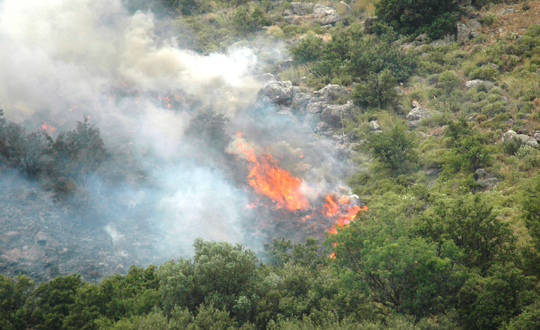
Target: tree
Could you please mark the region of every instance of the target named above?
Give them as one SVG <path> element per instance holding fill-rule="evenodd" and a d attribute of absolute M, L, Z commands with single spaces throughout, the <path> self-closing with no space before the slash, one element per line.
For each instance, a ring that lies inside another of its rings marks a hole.
<path fill-rule="evenodd" d="M 465 330 L 484 330 L 499 329 L 501 325 L 507 323 L 514 317 L 518 316 L 522 311 L 524 307 L 531 304 L 538 298 L 538 294 L 533 290 L 535 283 L 534 278 L 525 276 L 517 267 L 510 263 L 506 265 L 496 265 L 491 268 L 487 278 L 482 278 L 478 276 L 470 279 L 462 289 L 459 295 L 459 305 L 458 312 L 461 318 Z"/>
<path fill-rule="evenodd" d="M 329 237 L 329 242 L 335 244 L 335 260 L 345 282 L 352 286 L 365 286 L 374 302 L 399 313 L 404 313 L 420 317 L 439 314 L 454 303 L 453 299 L 467 278 L 467 272 L 454 262 L 459 258 L 459 251 L 452 242 L 447 242 L 442 248 L 421 238 L 415 238 L 409 235 L 408 228 L 402 223 L 389 215 L 382 214 L 377 216 L 352 222 L 349 226 L 339 230 L 337 234 Z"/>
<path fill-rule="evenodd" d="M 321 56 L 323 46 L 323 42 L 321 38 L 317 36 L 313 35 L 308 35 L 308 36 L 300 40 L 297 44 L 290 48 L 290 52 L 293 58 L 293 60 L 299 63 L 305 63 L 314 61 L 319 59 Z"/>
<path fill-rule="evenodd" d="M 158 272 L 161 280 L 164 310 L 169 316 L 175 307 L 187 308 L 194 314 L 200 305 L 212 306 L 221 310 L 230 312 L 231 316 L 245 321 L 251 310 L 251 297 L 253 293 L 256 275 L 256 255 L 250 250 L 245 250 L 241 244 L 234 245 L 223 242 L 218 243 L 205 241 L 198 239 L 194 242 L 195 254 L 193 261 L 180 259 L 176 262 L 170 261 L 161 266 Z"/>
<path fill-rule="evenodd" d="M 491 162 L 494 148 L 488 145 L 487 139 L 479 132 L 472 129 L 463 117 L 456 122 L 450 122 L 446 129 L 445 134 L 447 138 L 446 142 L 448 149 L 444 165 L 445 171 L 449 174 L 459 171 L 463 171 L 467 173 L 474 173 L 477 169 L 488 166 Z"/>
<path fill-rule="evenodd" d="M 29 310 L 26 306 L 27 301 L 31 294 L 34 287 L 34 283 L 29 277 L 20 275 L 15 279 L 13 279 L 0 275 L 0 328 L 7 330 L 24 330 L 29 328 Z"/>
<path fill-rule="evenodd" d="M 467 267 L 480 269 L 484 273 L 495 263 L 507 260 L 513 251 L 515 238 L 508 223 L 501 221 L 492 211 L 493 207 L 489 205 L 478 194 L 469 198 L 463 197 L 455 199 L 437 201 L 431 210 L 420 216 L 416 223 L 415 232 L 430 241 L 437 243 L 440 247 L 450 240 L 463 252 L 463 262 Z"/>
<path fill-rule="evenodd" d="M 380 19 L 388 24 L 397 31 L 403 34 L 415 34 L 426 33 L 433 39 L 440 38 L 443 34 L 451 31 L 457 21 L 457 13 L 459 13 L 459 2 L 454 0 L 381 0 L 376 3 L 375 8 L 376 14 Z"/>
<path fill-rule="evenodd" d="M 48 165 L 48 172 L 51 177 L 62 178 L 75 181 L 80 184 L 84 184 L 87 178 L 97 170 L 105 160 L 107 156 L 107 151 L 103 141 L 100 136 L 100 130 L 93 125 L 88 123 L 88 118 L 84 118 L 83 122 L 77 122 L 77 127 L 73 130 L 59 135 L 47 152 L 50 158 Z M 59 181 L 54 184 L 58 187 Z"/>
<path fill-rule="evenodd" d="M 364 83 L 355 86 L 352 95 L 355 103 L 363 106 L 378 107 L 379 110 L 389 105 L 394 105 L 397 101 L 398 96 L 395 88 L 397 85 L 397 79 L 392 74 L 390 70 L 386 69 L 379 74 L 370 74 Z"/>
<path fill-rule="evenodd" d="M 406 127 L 402 124 L 397 124 L 389 130 L 378 134 L 372 134 L 368 139 L 368 141 L 363 148 L 374 158 L 378 161 L 383 168 L 388 169 L 394 175 L 406 173 L 415 168 L 417 161 L 417 154 L 414 149 L 415 143 L 412 133 L 406 133 Z"/>

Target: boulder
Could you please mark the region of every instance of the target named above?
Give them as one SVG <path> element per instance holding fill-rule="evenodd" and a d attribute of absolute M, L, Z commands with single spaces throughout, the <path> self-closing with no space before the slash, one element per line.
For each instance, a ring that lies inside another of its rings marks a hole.
<path fill-rule="evenodd" d="M 422 34 L 418 36 L 414 39 L 417 41 L 421 42 L 425 42 L 427 40 L 427 36 L 426 34 Z"/>
<path fill-rule="evenodd" d="M 377 121 L 374 120 L 369 122 L 371 132 L 372 131 L 378 132 L 382 131 L 381 127 L 380 126 L 377 122 Z"/>
<path fill-rule="evenodd" d="M 515 139 L 516 138 L 520 140 L 523 144 L 536 148 L 540 147 L 539 146 L 537 139 L 535 137 L 531 137 L 525 134 L 519 134 L 512 130 L 508 130 L 507 132 L 503 134 L 502 141 L 503 143 L 507 143 Z"/>
<path fill-rule="evenodd" d="M 329 126 L 333 128 L 343 128 L 343 119 L 349 117 L 351 112 L 353 108 L 353 102 L 348 100 L 347 104 L 341 105 L 329 105 L 324 108 L 321 114 L 321 120 Z"/>
<path fill-rule="evenodd" d="M 470 38 L 470 31 L 466 25 L 462 23 L 457 23 L 457 42 L 459 43 L 463 43 L 469 40 Z"/>
<path fill-rule="evenodd" d="M 539 142 L 540 142 L 540 132 L 537 132 L 534 134 L 534 138 Z"/>
<path fill-rule="evenodd" d="M 273 103 L 280 104 L 286 104 L 291 102 L 294 96 L 295 89 L 290 81 L 278 82 L 272 82 L 268 84 L 262 89 L 259 92 L 259 98 L 268 97 Z"/>
<path fill-rule="evenodd" d="M 492 175 L 491 173 L 486 170 L 482 168 L 481 169 L 477 169 L 475 172 L 474 177 L 478 184 L 484 189 L 490 189 L 494 187 L 497 183 L 501 181 L 501 180 Z"/>
<path fill-rule="evenodd" d="M 290 10 L 294 15 L 305 16 L 310 14 L 313 10 L 313 5 L 312 3 L 308 3 L 292 2 L 290 6 Z"/>
<path fill-rule="evenodd" d="M 518 12 L 519 11 L 512 8 L 504 8 L 504 9 L 500 11 L 500 15 L 504 15 Z"/>
<path fill-rule="evenodd" d="M 417 102 L 413 100 L 412 105 L 412 110 L 407 114 L 406 118 L 409 122 L 411 130 L 412 129 L 414 129 L 418 127 L 419 122 L 423 119 L 432 117 L 432 111 L 424 108 Z"/>
<path fill-rule="evenodd" d="M 431 41 L 431 45 L 436 46 L 444 46 L 449 45 L 456 41 L 456 39 L 455 35 L 451 34 L 445 35 L 443 39 L 439 39 L 432 42 Z"/>
<path fill-rule="evenodd" d="M 466 84 L 465 84 L 467 88 L 472 88 L 480 85 L 483 84 L 489 89 L 495 87 L 494 83 L 490 82 L 491 81 L 486 81 L 478 79 L 474 79 L 476 80 L 471 80 L 466 82 Z"/>
<path fill-rule="evenodd" d="M 340 20 L 341 20 L 341 16 L 338 14 L 336 10 L 330 7 L 318 4 L 314 6 L 313 13 L 314 17 L 318 19 L 321 25 L 323 25 L 334 24 Z"/>
<path fill-rule="evenodd" d="M 481 23 L 478 20 L 474 19 L 469 19 L 466 23 L 467 28 L 473 30 L 477 29 L 481 27 Z"/>
<path fill-rule="evenodd" d="M 295 109 L 300 110 L 304 110 L 308 104 L 312 101 L 313 97 L 312 98 L 311 94 L 305 93 L 296 93 L 294 96 L 292 103 L 292 107 Z"/>
<path fill-rule="evenodd" d="M 347 90 L 343 87 L 339 85 L 328 85 L 318 91 L 314 92 L 314 95 L 318 97 L 322 100 L 336 100 L 340 98 L 347 97 L 350 95 L 350 91 Z"/>

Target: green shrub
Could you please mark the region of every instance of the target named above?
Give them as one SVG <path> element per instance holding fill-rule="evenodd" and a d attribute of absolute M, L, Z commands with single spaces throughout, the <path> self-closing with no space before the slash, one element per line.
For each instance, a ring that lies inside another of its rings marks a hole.
<path fill-rule="evenodd" d="M 298 43 L 289 49 L 294 61 L 301 63 L 305 63 L 314 61 L 320 59 L 321 55 L 323 43 L 322 39 L 314 35 L 308 35 L 308 36 L 299 41 Z"/>
<path fill-rule="evenodd" d="M 408 0 L 404 1 L 400 0 L 381 0 L 376 3 L 376 14 L 380 19 L 388 24 L 400 33 L 405 34 L 428 33 L 430 38 L 436 39 L 453 30 L 458 17 L 455 15 L 459 10 L 458 2 L 451 0 Z"/>

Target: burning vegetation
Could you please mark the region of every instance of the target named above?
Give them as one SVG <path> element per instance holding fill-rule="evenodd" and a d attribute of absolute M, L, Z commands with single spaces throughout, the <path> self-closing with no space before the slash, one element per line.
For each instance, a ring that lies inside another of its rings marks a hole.
<path fill-rule="evenodd" d="M 354 195 L 347 195 L 342 193 L 346 188 L 342 187 L 336 192 L 312 191 L 317 188 L 312 188 L 302 180 L 294 176 L 289 172 L 279 167 L 279 161 L 273 158 L 271 154 L 267 151 L 257 154 L 254 146 L 249 144 L 242 136 L 242 132 L 237 132 L 233 146 L 227 151 L 237 154 L 248 161 L 247 167 L 249 171 L 247 178 L 249 185 L 257 195 L 259 202 L 251 204 L 247 207 L 251 209 L 259 207 L 267 209 L 282 210 L 287 212 L 286 216 L 299 224 L 307 227 L 316 223 L 322 224 L 326 231 L 332 234 L 337 233 L 337 228 L 342 228 L 354 220 L 359 212 L 368 208 Z M 307 196 L 316 196 L 311 198 Z"/>

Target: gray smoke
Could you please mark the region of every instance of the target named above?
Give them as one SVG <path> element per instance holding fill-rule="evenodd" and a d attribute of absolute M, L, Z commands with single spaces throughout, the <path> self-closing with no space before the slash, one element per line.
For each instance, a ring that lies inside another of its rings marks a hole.
<path fill-rule="evenodd" d="M 244 47 L 233 47 L 224 54 L 201 55 L 184 48 L 174 36 L 158 33 L 162 26 L 175 26 L 175 22 L 157 20 L 152 12 L 138 11 L 131 15 L 123 6 L 120 0 L 57 0 L 49 1 L 27 0 L 2 0 L 0 6 L 0 107 L 4 109 L 7 120 L 22 123 L 30 129 L 39 127 L 45 122 L 57 128 L 54 135 L 73 128 L 76 121 L 86 117 L 99 128 L 111 155 L 111 160 L 85 181 L 83 201 L 74 201 L 88 206 L 96 212 L 84 216 L 97 219 L 96 225 L 109 235 L 111 244 L 117 252 L 129 253 L 129 232 L 138 230 L 148 234 L 137 243 L 140 248 L 137 253 L 158 254 L 160 260 L 192 254 L 191 246 L 195 238 L 244 243 L 255 247 L 263 236 L 254 236 L 252 222 L 254 216 L 246 207 L 250 202 L 249 192 L 239 178 L 246 173 L 225 164 L 232 155 L 226 155 L 223 150 L 214 150 L 186 137 L 185 132 L 195 112 L 206 109 L 225 115 L 230 121 L 227 133 L 233 136 L 237 129 L 247 131 L 251 140 L 281 159 L 280 166 L 306 179 L 314 192 L 310 198 L 316 200 L 318 191 L 329 191 L 337 185 L 336 177 L 328 174 L 334 172 L 343 178 L 348 169 L 338 167 L 333 154 L 321 151 L 333 149 L 323 141 L 313 142 L 301 131 L 293 129 L 296 133 L 283 136 L 282 132 L 294 128 L 295 123 L 276 117 L 260 120 L 250 114 L 251 107 L 262 85 L 255 77 L 261 66 L 254 51 Z M 0 180 L 11 189 L 25 180 L 10 173 L 9 179 Z M 109 178 L 117 176 L 124 178 L 112 184 Z M 180 34 L 190 32 L 177 25 Z"/>

